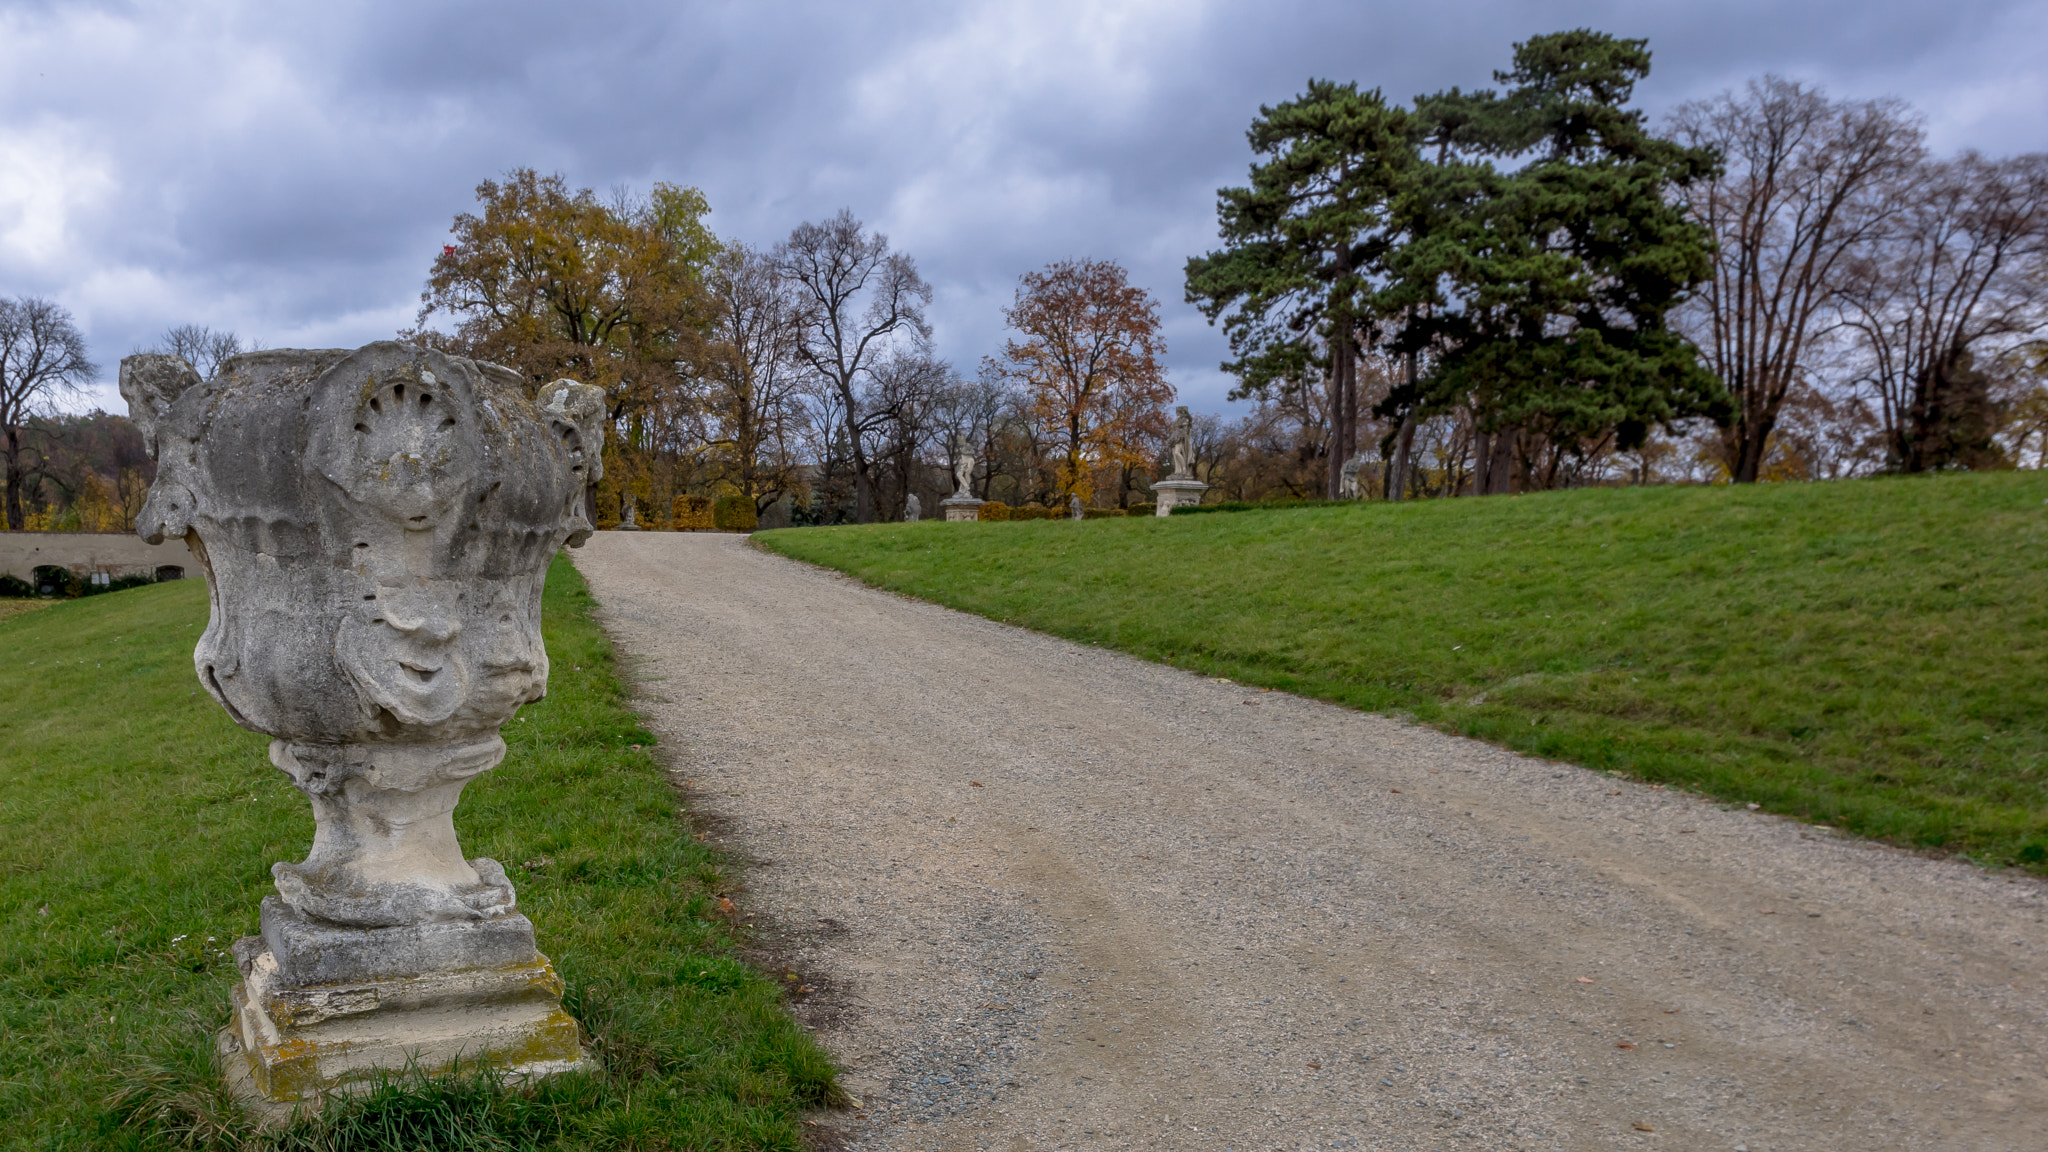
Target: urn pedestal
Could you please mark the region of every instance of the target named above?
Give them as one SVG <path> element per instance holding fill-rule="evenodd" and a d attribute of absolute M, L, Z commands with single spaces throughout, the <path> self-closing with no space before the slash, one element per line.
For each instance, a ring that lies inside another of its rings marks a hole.
<path fill-rule="evenodd" d="M 1151 485 L 1157 504 L 1155 516 L 1168 516 L 1173 508 L 1178 506 L 1200 504 L 1202 495 L 1211 486 L 1191 478 L 1170 478 Z"/>
<path fill-rule="evenodd" d="M 224 1055 L 245 1063 L 247 1095 L 262 1105 L 289 1105 L 409 1067 L 432 1073 L 487 1067 L 513 1078 L 588 1069 L 580 1025 L 561 1008 L 562 982 L 535 945 L 531 921 L 515 912 L 484 921 L 352 930 L 307 921 L 276 896 L 262 901 L 262 935 L 238 939 L 233 951 L 244 978 L 233 990 L 233 1018 L 219 1045 Z"/>
<path fill-rule="evenodd" d="M 220 1045 L 233 1085 L 270 1115 L 393 1072 L 489 1068 L 518 1077 L 586 1067 L 579 1024 L 561 1008 L 562 987 L 498 862 L 461 854 L 453 816 L 464 786 L 505 758 L 498 728 L 545 692 L 548 664 L 538 625 L 545 570 L 559 549 L 587 539 L 586 491 L 601 475 L 603 391 L 565 380 L 538 390 L 513 371 L 391 341 L 353 350 L 274 350 L 233 357 L 208 381 L 177 357 L 144 354 L 123 360 L 119 386 L 159 468 L 136 527 L 146 541 L 183 537 L 210 586 L 210 618 L 193 655 L 200 683 L 238 725 L 273 736 L 269 758 L 311 802 L 317 829 L 305 860 L 273 865 L 277 894 L 261 901 L 260 932 L 233 945 L 242 976 Z"/>

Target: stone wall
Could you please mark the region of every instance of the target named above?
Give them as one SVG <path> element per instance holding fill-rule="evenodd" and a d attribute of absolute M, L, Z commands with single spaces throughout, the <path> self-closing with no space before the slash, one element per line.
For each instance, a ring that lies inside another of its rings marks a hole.
<path fill-rule="evenodd" d="M 82 575 L 105 571 L 110 577 L 137 576 L 158 576 L 160 568 L 177 568 L 176 576 L 198 576 L 197 566 L 189 552 L 179 541 L 164 545 L 149 545 L 131 533 L 0 531 L 0 572 L 29 582 L 36 566 L 61 565 Z M 166 578 L 173 576 L 171 572 L 161 573 Z"/>

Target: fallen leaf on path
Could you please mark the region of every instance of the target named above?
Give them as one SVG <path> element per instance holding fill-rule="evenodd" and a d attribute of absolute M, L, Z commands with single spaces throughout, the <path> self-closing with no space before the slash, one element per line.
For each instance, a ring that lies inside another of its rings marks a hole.
<path fill-rule="evenodd" d="M 982 783 L 978 781 L 970 781 L 971 786 L 976 787 L 983 787 Z"/>
<path fill-rule="evenodd" d="M 1696 829 L 1683 829 L 1679 830 L 1679 834 L 1691 834 L 1696 832 Z"/>
<path fill-rule="evenodd" d="M 1762 909 L 1758 911 L 1764 915 L 1774 915 L 1774 909 Z"/>
<path fill-rule="evenodd" d="M 1664 1014 L 1678 1014 L 1682 1012 L 1682 1009 L 1675 1008 L 1673 1009 L 1664 1010 Z"/>
<path fill-rule="evenodd" d="M 1394 794 L 1398 794 L 1402 791 L 1397 788 L 1389 790 Z"/>
<path fill-rule="evenodd" d="M 1636 1050 L 1636 1045 L 1630 1042 L 1623 1041 L 1616 1044 L 1616 1048 L 1622 1050 Z"/>
<path fill-rule="evenodd" d="M 720 911 L 730 914 L 737 912 L 736 905 L 726 897 L 721 896 L 716 900 Z"/>
<path fill-rule="evenodd" d="M 1646 1123 L 1640 1121 L 1632 1122 L 1632 1128 L 1639 1131 L 1646 1132 L 1655 1132 L 1654 1128 Z"/>
<path fill-rule="evenodd" d="M 1320 1063 L 1311 1062 L 1306 1065 L 1307 1068 L 1314 1070 L 1320 1070 Z"/>
<path fill-rule="evenodd" d="M 1594 982 L 1591 978 L 1583 977 L 1584 976 L 1576 978 L 1578 983 L 1590 984 Z"/>
<path fill-rule="evenodd" d="M 1621 794 L 1620 790 L 1614 790 L 1607 793 L 1607 795 L 1612 796 L 1616 796 Z"/>

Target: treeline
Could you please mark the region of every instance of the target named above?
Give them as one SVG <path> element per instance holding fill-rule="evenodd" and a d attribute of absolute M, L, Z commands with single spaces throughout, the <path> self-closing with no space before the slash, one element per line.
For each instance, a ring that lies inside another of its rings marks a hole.
<path fill-rule="evenodd" d="M 1315 81 L 1299 99 L 1262 109 L 1248 136 L 1257 157 L 1249 185 L 1219 193 L 1222 248 L 1187 264 L 1187 297 L 1230 334 L 1238 398 L 1257 402 L 1252 416 L 1202 429 L 1208 478 L 1233 495 L 1341 493 L 1349 470 L 1362 493 L 1394 498 L 1622 483 L 1829 478 L 1870 472 L 2041 466 L 2048 447 L 2042 332 L 2048 273 L 2048 155 L 1930 157 L 1917 116 L 1897 101 L 1842 101 L 1776 76 L 1680 109 L 1659 134 L 1629 100 L 1651 65 L 1646 43 L 1580 29 L 1519 43 L 1497 89 L 1439 91 L 1403 105 L 1352 85 Z"/>
<path fill-rule="evenodd" d="M 404 337 L 519 369 L 537 385 L 564 375 L 606 387 L 614 429 L 598 503 L 600 525 L 618 522 L 629 499 L 642 526 L 669 527 L 688 496 L 741 495 L 766 514 L 779 503 L 799 524 L 900 518 L 913 494 L 928 508 L 950 493 L 951 464 L 965 450 L 991 462 L 976 478 L 983 489 L 1017 501 L 1122 501 L 1141 484 L 1165 434 L 1172 389 L 1164 379 L 1157 303 L 1112 262 L 1068 260 L 1022 277 L 1008 319 L 1016 335 L 969 379 L 933 353 L 927 313 L 933 292 L 911 258 L 847 213 L 799 225 L 771 249 L 716 238 L 704 222 L 710 206 L 697 190 L 661 184 L 644 198 L 598 196 L 529 170 L 479 185 L 480 212 L 460 216 L 432 270 L 417 323 Z"/>

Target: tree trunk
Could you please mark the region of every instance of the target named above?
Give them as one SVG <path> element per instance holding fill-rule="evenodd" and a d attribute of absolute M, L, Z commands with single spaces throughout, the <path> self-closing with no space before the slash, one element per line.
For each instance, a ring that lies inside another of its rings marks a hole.
<path fill-rule="evenodd" d="M 7 444 L 5 468 L 5 493 L 7 526 L 10 530 L 19 531 L 24 529 L 25 521 L 21 501 L 23 478 L 20 462 L 19 428 L 10 424 L 7 428 Z"/>
<path fill-rule="evenodd" d="M 854 475 L 855 501 L 855 522 L 861 524 L 873 523 L 874 505 L 870 467 L 861 445 L 853 395 L 849 381 L 842 384 L 840 388 L 846 411 L 845 425 L 849 438 L 849 448 Z"/>
<path fill-rule="evenodd" d="M 1410 474 L 1412 462 L 1412 448 L 1416 423 L 1413 408 L 1404 412 L 1397 436 L 1395 456 L 1391 474 L 1387 486 L 1387 500 L 1396 501 L 1405 499 L 1410 483 Z"/>
<path fill-rule="evenodd" d="M 1347 327 L 1331 344 L 1330 389 L 1330 430 L 1327 438 L 1326 499 L 1341 499 L 1342 465 L 1356 454 L 1356 357 Z"/>
<path fill-rule="evenodd" d="M 1348 334 L 1345 341 L 1344 416 L 1342 459 L 1339 465 L 1341 474 L 1342 463 L 1347 462 L 1358 454 L 1358 364 L 1356 348 Z"/>
<path fill-rule="evenodd" d="M 1501 495 L 1510 494 L 1512 490 L 1511 477 L 1519 429 L 1511 427 L 1498 429 L 1492 436 L 1492 443 L 1487 458 L 1483 476 L 1483 495 Z"/>

